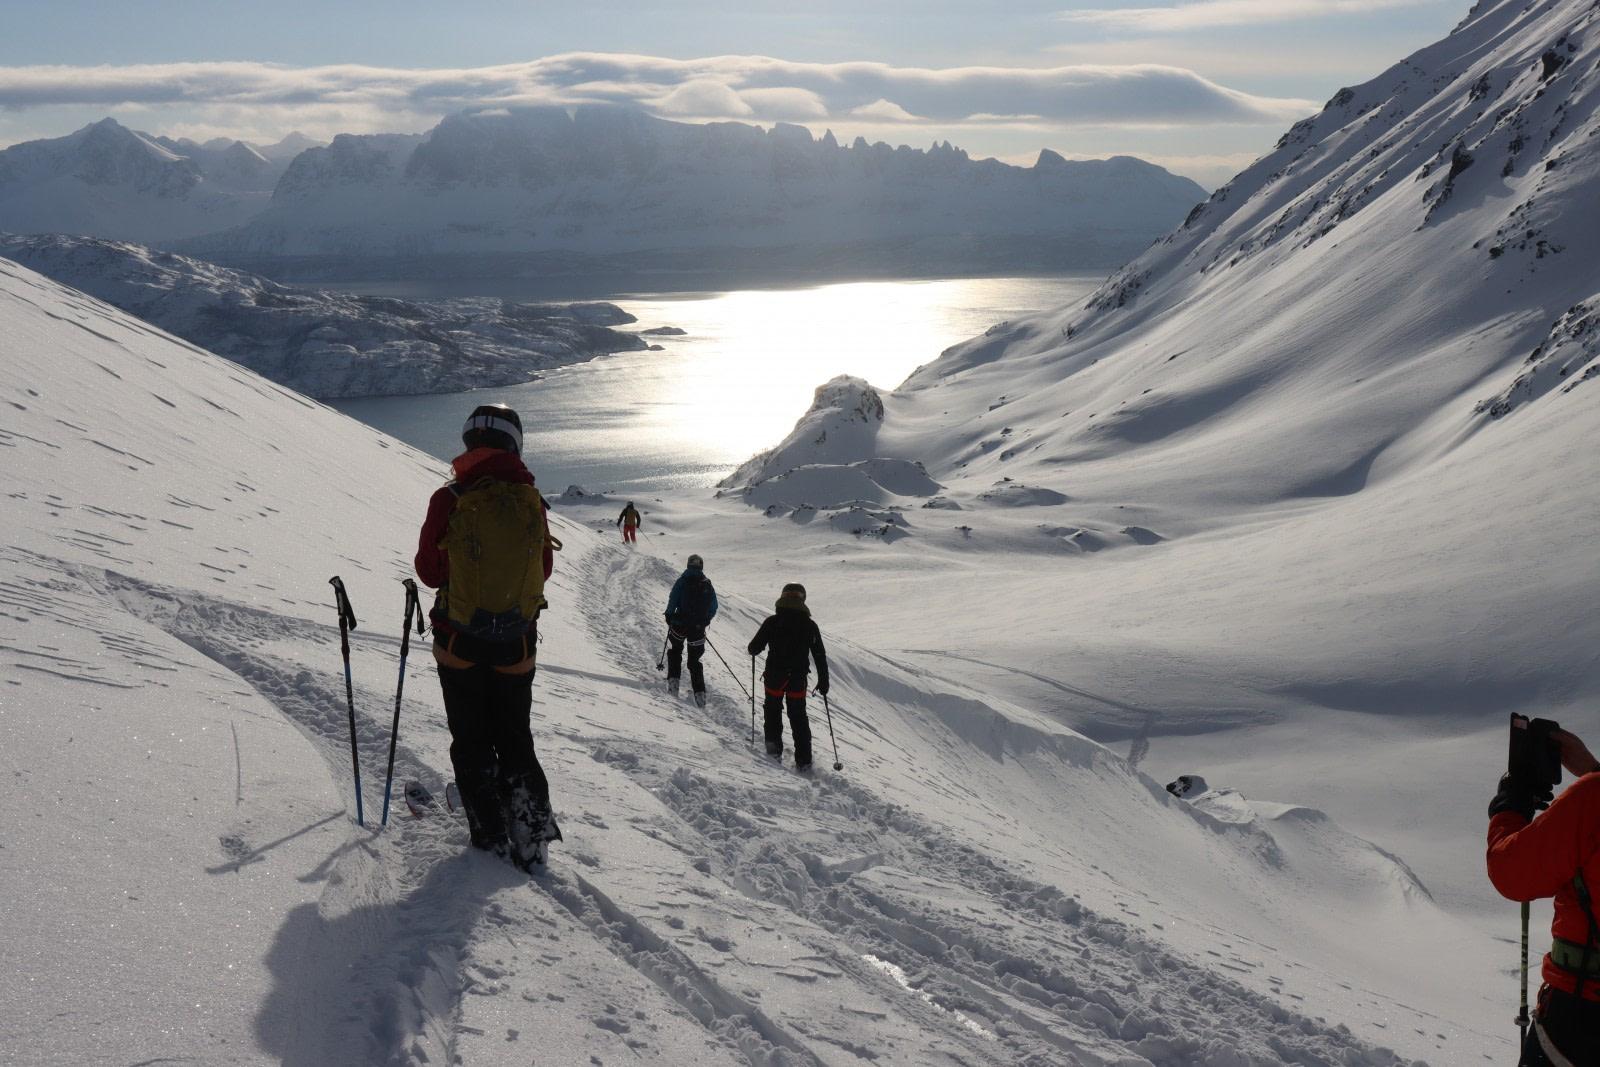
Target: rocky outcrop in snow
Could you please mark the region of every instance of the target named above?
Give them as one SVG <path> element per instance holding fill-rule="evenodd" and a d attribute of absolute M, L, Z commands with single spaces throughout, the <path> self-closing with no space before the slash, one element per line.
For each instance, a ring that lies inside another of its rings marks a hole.
<path fill-rule="evenodd" d="M 890 542 L 908 535 L 911 524 L 903 517 L 902 508 L 935 497 L 941 488 L 918 462 L 875 456 L 877 434 L 885 413 L 881 395 L 865 380 L 841 375 L 817 389 L 812 407 L 782 444 L 747 461 L 720 484 L 725 489 L 738 488 L 745 504 L 762 509 L 769 518 L 785 515 L 794 523 L 809 524 L 822 514 L 829 529 L 858 536 L 874 536 Z"/>
<path fill-rule="evenodd" d="M 298 157 L 279 184 L 268 210 L 243 228 L 187 244 L 181 250 L 224 262 L 309 276 L 467 273 L 521 269 L 634 270 L 683 265 L 686 254 L 700 270 L 734 267 L 864 273 L 1109 266 L 1123 261 L 1185 215 L 1204 192 L 1193 182 L 1131 157 L 1073 162 L 1046 151 L 1031 169 L 976 159 L 944 142 L 924 151 L 859 140 L 847 147 L 787 123 L 768 129 L 733 122 L 690 124 L 665 121 L 628 108 L 596 107 L 495 109 L 449 116 L 424 137 L 346 135 Z"/>
<path fill-rule="evenodd" d="M 311 396 L 329 398 L 444 392 L 528 381 L 545 369 L 583 361 L 603 353 L 645 348 L 639 336 L 610 328 L 634 321 L 615 305 L 600 303 L 548 306 L 489 299 L 414 301 L 286 287 L 261 277 L 136 245 L 61 235 L 23 236 L 0 235 L 0 255 L 103 300 L 173 334 Z"/>
<path fill-rule="evenodd" d="M 877 390 L 863 379 L 841 375 L 817 388 L 811 408 L 785 440 L 777 446 L 750 459 L 720 483 L 723 488 L 744 485 L 754 485 L 802 466 L 828 465 L 837 467 L 872 458 L 875 438 L 884 416 L 884 403 Z"/>
<path fill-rule="evenodd" d="M 1523 369 L 1512 382 L 1496 395 L 1479 403 L 1474 410 L 1495 419 L 1505 416 L 1520 406 L 1558 389 L 1565 394 L 1580 384 L 1600 377 L 1600 305 L 1600 295 L 1573 306 L 1556 321 L 1546 339 L 1527 357 Z"/>

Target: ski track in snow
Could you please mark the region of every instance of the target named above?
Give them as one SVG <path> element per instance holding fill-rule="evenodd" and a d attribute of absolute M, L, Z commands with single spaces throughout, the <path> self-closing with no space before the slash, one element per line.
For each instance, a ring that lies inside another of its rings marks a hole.
<path fill-rule="evenodd" d="M 388 833 L 356 833 L 310 877 L 326 879 L 320 902 L 291 910 L 266 960 L 275 981 L 255 1026 L 262 1048 L 286 1064 L 479 1062 L 497 1044 L 513 1057 L 525 1036 L 535 1049 L 625 1049 L 631 1058 L 672 1058 L 686 1030 L 702 1033 L 699 1060 L 764 1065 L 882 1062 L 972 1064 L 1383 1064 L 1399 1062 L 1348 1033 L 1287 1010 L 1047 885 L 1030 879 L 841 774 L 798 775 L 750 747 L 748 708 L 711 655 L 709 707 L 655 698 L 698 741 L 695 748 L 665 745 L 648 729 L 631 736 L 568 714 L 565 727 L 535 731 L 570 838 L 534 880 L 467 848 L 464 824 L 450 815 L 410 819 L 397 792 Z M 70 598 L 108 600 L 201 653 L 268 700 L 316 746 L 351 810 L 348 721 L 340 673 L 292 659 L 295 648 L 336 645 L 335 627 L 71 563 L 47 591 L 12 582 L 0 588 L 7 604 L 71 619 Z M 538 702 L 573 701 L 620 683 L 655 690 L 656 605 L 673 573 L 655 558 L 607 544 L 564 563 L 587 591 L 583 624 L 615 674 L 541 662 Z M 357 686 L 357 717 L 369 827 L 377 822 L 392 695 Z M 415 777 L 443 797 L 442 729 L 409 709 L 396 758 L 396 783 Z M 636 798 L 618 812 L 578 788 L 594 772 Z M 278 842 L 224 839 L 225 870 L 245 865 Z M 388 641 L 357 630 L 352 643 L 373 681 L 372 655 L 396 662 Z M 627 855 L 603 847 L 619 815 L 638 842 Z M 112 634 L 124 653 L 164 670 L 151 649 Z M 679 877 L 641 885 L 633 875 L 675 863 Z M 814 722 L 820 767 L 830 763 L 825 721 Z M 717 641 L 744 659 L 727 619 Z M 840 713 L 835 724 L 857 737 L 867 724 Z M 499 1036 L 476 1019 L 516 1020 Z M 749 606 L 732 602 L 725 617 L 755 616 Z"/>
<path fill-rule="evenodd" d="M 1388 1062 L 1392 1055 L 1365 1049 L 1345 1032 L 1313 1023 L 1212 974 L 1197 983 L 1193 963 L 1181 960 L 1114 920 L 1095 915 L 1057 889 L 1020 877 L 905 810 L 838 776 L 808 779 L 772 765 L 758 786 L 743 787 L 658 759 L 645 747 L 609 742 L 594 757 L 615 763 L 661 798 L 695 833 L 696 843 L 718 859 L 722 879 L 758 901 L 774 901 L 853 942 L 856 980 L 871 981 L 862 963 L 876 956 L 919 974 L 918 988 L 941 1013 L 928 1020 L 949 1029 L 969 1015 L 994 1022 L 996 1042 L 968 1049 L 977 1063 L 1115 1062 L 1126 1054 L 1173 1065 L 1246 1063 L 1234 1052 L 1258 1037 L 1262 1050 L 1287 1062 Z M 660 629 L 651 616 L 639 611 L 621 628 L 615 608 L 636 601 L 635 589 L 671 574 L 662 563 L 630 553 L 619 564 L 604 550 L 587 559 L 586 587 L 605 592 L 589 601 L 591 634 L 621 663 L 636 659 Z M 745 718 L 731 700 L 714 696 L 705 710 L 685 702 L 680 713 L 703 719 L 707 733 L 721 738 L 729 760 L 766 760 L 729 736 Z M 823 852 L 846 852 L 843 861 L 794 847 L 795 821 L 807 825 L 800 837 Z M 819 767 L 824 763 L 823 722 L 813 720 Z M 712 655 L 707 673 L 724 666 Z"/>

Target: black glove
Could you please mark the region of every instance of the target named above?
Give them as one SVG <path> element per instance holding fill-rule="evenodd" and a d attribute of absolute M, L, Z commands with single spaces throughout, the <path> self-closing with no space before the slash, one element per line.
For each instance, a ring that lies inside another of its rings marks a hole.
<path fill-rule="evenodd" d="M 1509 811 L 1518 813 L 1531 822 L 1536 813 L 1548 807 L 1553 797 L 1553 792 L 1548 786 L 1521 781 L 1508 772 L 1501 777 L 1496 795 L 1488 806 L 1488 814 L 1491 818 L 1500 813 Z"/>
<path fill-rule="evenodd" d="M 824 678 L 819 680 L 815 691 L 820 695 L 827 696 L 829 692 L 829 683 L 828 679 Z"/>

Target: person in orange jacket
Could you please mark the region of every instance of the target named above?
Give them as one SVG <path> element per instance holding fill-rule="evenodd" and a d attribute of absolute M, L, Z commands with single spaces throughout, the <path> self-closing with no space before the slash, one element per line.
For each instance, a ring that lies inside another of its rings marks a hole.
<path fill-rule="evenodd" d="M 1557 730 L 1550 735 L 1558 745 L 1562 764 L 1576 779 L 1552 804 L 1549 786 L 1518 779 L 1515 772 L 1505 774 L 1489 810 L 1487 865 L 1490 881 L 1503 896 L 1518 902 L 1554 896 L 1552 951 L 1544 956 L 1537 1008 L 1521 1054 L 1520 1067 L 1600 1067 L 1600 917 L 1596 913 L 1595 895 L 1600 892 L 1600 764 L 1579 738 L 1567 731 Z"/>
<path fill-rule="evenodd" d="M 622 529 L 624 543 L 636 543 L 637 531 L 642 523 L 641 515 L 632 501 L 629 501 L 616 520 L 616 525 Z"/>

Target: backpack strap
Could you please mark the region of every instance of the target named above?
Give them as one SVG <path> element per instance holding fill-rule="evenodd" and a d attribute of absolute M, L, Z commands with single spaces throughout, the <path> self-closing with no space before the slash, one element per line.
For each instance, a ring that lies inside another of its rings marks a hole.
<path fill-rule="evenodd" d="M 1551 962 L 1574 977 L 1576 981 L 1574 996 L 1581 1000 L 1585 982 L 1600 978 L 1600 960 L 1595 954 L 1600 945 L 1600 921 L 1596 918 L 1592 897 L 1580 868 L 1573 877 L 1572 884 L 1588 922 L 1587 940 L 1582 945 L 1560 938 L 1554 938 L 1550 955 Z"/>

